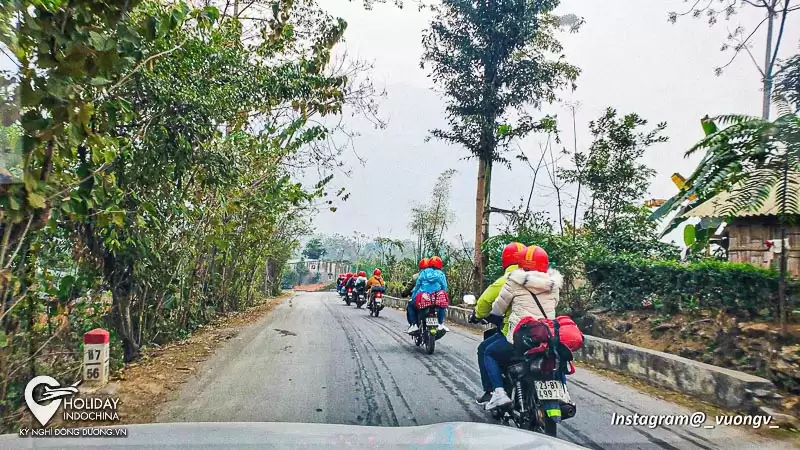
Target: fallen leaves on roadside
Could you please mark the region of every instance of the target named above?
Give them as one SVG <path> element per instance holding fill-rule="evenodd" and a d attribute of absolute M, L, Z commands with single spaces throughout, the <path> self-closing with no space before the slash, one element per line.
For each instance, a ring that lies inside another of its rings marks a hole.
<path fill-rule="evenodd" d="M 198 375 L 200 364 L 213 355 L 216 349 L 238 334 L 245 327 L 259 320 L 280 303 L 292 294 L 287 293 L 279 297 L 270 299 L 245 311 L 219 319 L 204 327 L 186 340 L 151 349 L 145 349 L 140 360 L 125 366 L 108 385 L 117 384 L 110 396 L 120 398 L 119 414 L 120 421 L 112 425 L 147 423 L 154 422 L 166 403 L 174 398 L 189 378 Z M 65 424 L 63 426 L 107 426 L 112 424 L 108 422 L 82 422 Z"/>

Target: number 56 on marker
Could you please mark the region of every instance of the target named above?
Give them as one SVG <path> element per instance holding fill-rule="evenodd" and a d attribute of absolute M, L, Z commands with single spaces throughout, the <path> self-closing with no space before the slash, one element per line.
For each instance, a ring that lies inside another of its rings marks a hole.
<path fill-rule="evenodd" d="M 102 386 L 108 382 L 109 374 L 109 332 L 98 328 L 85 333 L 84 338 L 84 361 L 83 380 L 89 383 Z"/>

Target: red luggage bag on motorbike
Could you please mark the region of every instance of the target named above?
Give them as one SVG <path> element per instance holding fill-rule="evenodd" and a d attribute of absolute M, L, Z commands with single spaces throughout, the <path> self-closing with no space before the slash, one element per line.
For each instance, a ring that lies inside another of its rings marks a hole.
<path fill-rule="evenodd" d="M 523 352 L 528 355 L 546 351 L 548 343 L 551 337 L 555 335 L 555 330 L 554 321 L 550 319 L 538 319 L 529 316 L 523 318 L 516 326 L 513 332 L 515 346 L 518 350 Z M 559 326 L 559 341 L 572 352 L 579 350 L 583 345 L 584 337 L 577 325 L 568 315 L 558 316 L 555 320 Z M 568 374 L 574 373 L 574 367 L 570 360 Z"/>
<path fill-rule="evenodd" d="M 440 308 L 447 308 L 449 305 L 449 297 L 446 291 L 441 290 L 433 293 L 418 293 L 416 296 L 415 305 L 416 309 L 424 309 L 432 306 L 436 306 Z"/>

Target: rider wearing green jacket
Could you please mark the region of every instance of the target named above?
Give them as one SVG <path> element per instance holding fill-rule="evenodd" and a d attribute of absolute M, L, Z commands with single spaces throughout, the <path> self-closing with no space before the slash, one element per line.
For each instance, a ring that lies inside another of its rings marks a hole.
<path fill-rule="evenodd" d="M 525 247 L 522 243 L 512 242 L 505 246 L 501 255 L 501 264 L 504 270 L 504 274 L 490 285 L 486 289 L 477 300 L 471 321 L 478 321 L 481 319 L 486 319 L 490 317 L 493 303 L 498 296 L 510 273 L 518 268 L 516 259 L 516 255 L 524 251 Z M 477 354 L 483 391 L 483 393 L 476 399 L 477 403 L 483 405 L 491 399 L 491 393 L 492 389 L 484 363 L 484 354 L 487 347 L 497 339 L 504 339 L 508 331 L 508 321 L 510 313 L 510 307 L 504 314 L 502 332 L 495 335 L 479 344 Z"/>
<path fill-rule="evenodd" d="M 498 296 L 510 273 L 518 268 L 518 264 L 513 264 L 505 268 L 503 275 L 486 288 L 477 301 L 475 308 L 475 315 L 478 320 L 483 319 L 488 317 L 491 313 L 493 302 Z M 503 336 L 508 332 L 508 320 L 510 313 L 506 311 L 503 322 L 504 326 L 502 330 Z"/>

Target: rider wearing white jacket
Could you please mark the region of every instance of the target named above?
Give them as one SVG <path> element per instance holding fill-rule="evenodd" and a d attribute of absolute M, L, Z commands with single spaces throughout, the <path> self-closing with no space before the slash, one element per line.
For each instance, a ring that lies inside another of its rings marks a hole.
<path fill-rule="evenodd" d="M 559 292 L 563 285 L 563 276 L 556 269 L 550 269 L 546 272 L 528 271 L 517 269 L 510 273 L 507 281 L 502 288 L 492 307 L 492 314 L 503 316 L 510 306 L 511 312 L 509 318 L 509 331 L 506 336 L 508 342 L 513 344 L 513 334 L 518 323 L 525 317 L 533 316 L 538 319 L 543 319 L 541 311 L 537 305 L 532 293 L 536 295 L 548 319 L 554 319 L 556 310 L 559 300 Z"/>
<path fill-rule="evenodd" d="M 543 248 L 531 245 L 519 253 L 518 258 L 519 269 L 512 271 L 492 305 L 492 314 L 503 316 L 507 309 L 511 308 L 508 322 L 509 326 L 506 338 L 494 341 L 487 346 L 484 355 L 484 364 L 492 389 L 492 396 L 485 406 L 487 411 L 512 402 L 503 388 L 501 365 L 508 363 L 515 353 L 513 342 L 514 333 L 519 322 L 526 317 L 543 318 L 542 309 L 548 319 L 554 319 L 560 291 L 564 280 L 559 272 L 549 268 L 549 257 Z M 541 304 L 541 310 L 534 297 L 534 293 Z"/>

